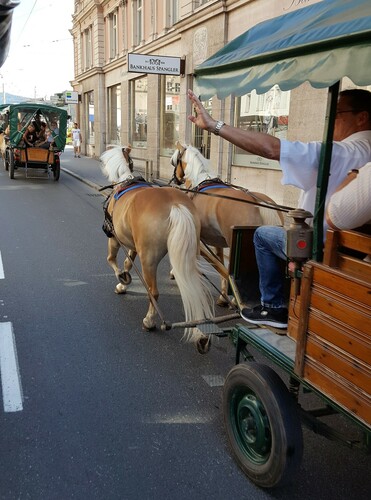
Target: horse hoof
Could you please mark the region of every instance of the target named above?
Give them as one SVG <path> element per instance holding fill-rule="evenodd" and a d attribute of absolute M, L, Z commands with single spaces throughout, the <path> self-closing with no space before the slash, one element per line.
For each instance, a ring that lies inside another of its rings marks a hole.
<path fill-rule="evenodd" d="M 224 299 L 226 298 L 219 297 L 216 302 L 217 306 L 221 307 L 225 307 L 229 306 L 228 302 Z"/>
<path fill-rule="evenodd" d="M 120 283 L 116 285 L 115 289 L 115 293 L 118 294 L 125 294 L 126 292 L 126 287 L 125 287 Z"/>
<path fill-rule="evenodd" d="M 127 286 L 131 284 L 132 280 L 130 273 L 129 273 L 125 271 L 118 275 L 118 279 L 120 282 L 122 284 Z"/>
<path fill-rule="evenodd" d="M 156 325 L 149 327 L 147 327 L 143 322 L 142 327 L 143 330 L 148 332 L 153 331 L 156 329 Z"/>
<path fill-rule="evenodd" d="M 211 338 L 210 336 L 208 337 L 203 337 L 197 341 L 196 345 L 197 349 L 200 354 L 205 354 L 208 352 L 209 352 L 211 344 Z"/>

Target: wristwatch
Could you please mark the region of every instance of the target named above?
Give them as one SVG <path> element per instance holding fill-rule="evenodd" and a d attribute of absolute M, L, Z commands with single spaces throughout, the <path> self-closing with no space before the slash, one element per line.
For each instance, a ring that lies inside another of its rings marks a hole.
<path fill-rule="evenodd" d="M 213 131 L 213 132 L 215 135 L 219 135 L 220 130 L 225 124 L 225 122 L 218 120 L 220 121 L 217 121 L 216 125 Z"/>

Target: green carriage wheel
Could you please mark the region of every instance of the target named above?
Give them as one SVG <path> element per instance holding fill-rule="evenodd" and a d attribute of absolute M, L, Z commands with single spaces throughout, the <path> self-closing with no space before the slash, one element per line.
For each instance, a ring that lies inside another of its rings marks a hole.
<path fill-rule="evenodd" d="M 10 179 L 14 179 L 15 161 L 14 157 L 14 153 L 12 149 L 10 149 L 9 152 L 9 165 L 8 163 L 9 169 L 9 175 Z"/>
<path fill-rule="evenodd" d="M 58 181 L 60 177 L 60 166 L 59 157 L 57 162 L 52 166 L 53 176 L 55 181 Z"/>
<path fill-rule="evenodd" d="M 7 147 L 5 154 L 5 170 L 8 171 L 9 169 L 9 153 L 10 151 Z"/>
<path fill-rule="evenodd" d="M 283 484 L 293 479 L 300 466 L 303 449 L 303 440 L 300 420 L 296 403 L 283 382 L 276 372 L 266 365 L 252 363 L 236 365 L 227 376 L 223 391 L 223 410 L 225 426 L 230 447 L 233 455 L 241 469 L 258 486 L 268 488 Z"/>

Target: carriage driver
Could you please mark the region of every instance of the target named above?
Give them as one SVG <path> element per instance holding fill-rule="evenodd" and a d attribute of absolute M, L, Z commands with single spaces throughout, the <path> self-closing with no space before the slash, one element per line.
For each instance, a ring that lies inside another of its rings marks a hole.
<path fill-rule="evenodd" d="M 212 118 L 205 109 L 195 94 L 189 89 L 188 96 L 197 114 L 187 117 L 197 126 L 220 136 L 240 148 L 252 153 L 269 159 L 278 160 L 283 173 L 281 184 L 296 186 L 302 190 L 298 206 L 314 214 L 316 191 L 316 184 L 320 158 L 321 141 L 305 143 L 297 141 L 293 142 L 271 136 L 265 133 L 239 129 Z M 334 139 L 326 203 L 351 170 L 358 169 L 371 161 L 371 92 L 360 89 L 350 89 L 339 92 L 334 132 Z M 276 226 L 262 226 L 257 228 L 254 234 L 254 243 L 259 275 L 259 285 L 261 296 L 261 304 L 251 309 L 243 308 L 240 315 L 250 323 L 270 325 L 279 328 L 287 328 L 288 312 L 284 291 L 284 278 L 281 270 L 280 259 L 286 260 L 286 229 Z M 327 228 L 326 220 L 324 220 L 324 235 Z"/>

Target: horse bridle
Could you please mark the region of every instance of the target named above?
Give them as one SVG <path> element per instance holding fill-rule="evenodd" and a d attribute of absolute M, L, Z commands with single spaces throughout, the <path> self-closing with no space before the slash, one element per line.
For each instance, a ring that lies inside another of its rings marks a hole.
<path fill-rule="evenodd" d="M 175 162 L 172 156 L 170 164 L 174 167 L 173 175 L 169 182 L 169 184 L 174 183 L 179 186 L 183 184 L 184 183 L 185 173 L 182 163 L 182 157 L 184 153 L 187 149 L 185 147 L 182 151 L 178 150 L 178 153 Z M 177 175 L 177 169 L 179 165 L 182 171 L 182 180 L 179 180 L 178 176 Z"/>
<path fill-rule="evenodd" d="M 127 147 L 123 147 L 122 149 L 122 153 L 129 166 L 130 172 L 132 173 L 134 168 L 133 167 L 133 161 L 129 153 L 126 148 Z"/>

